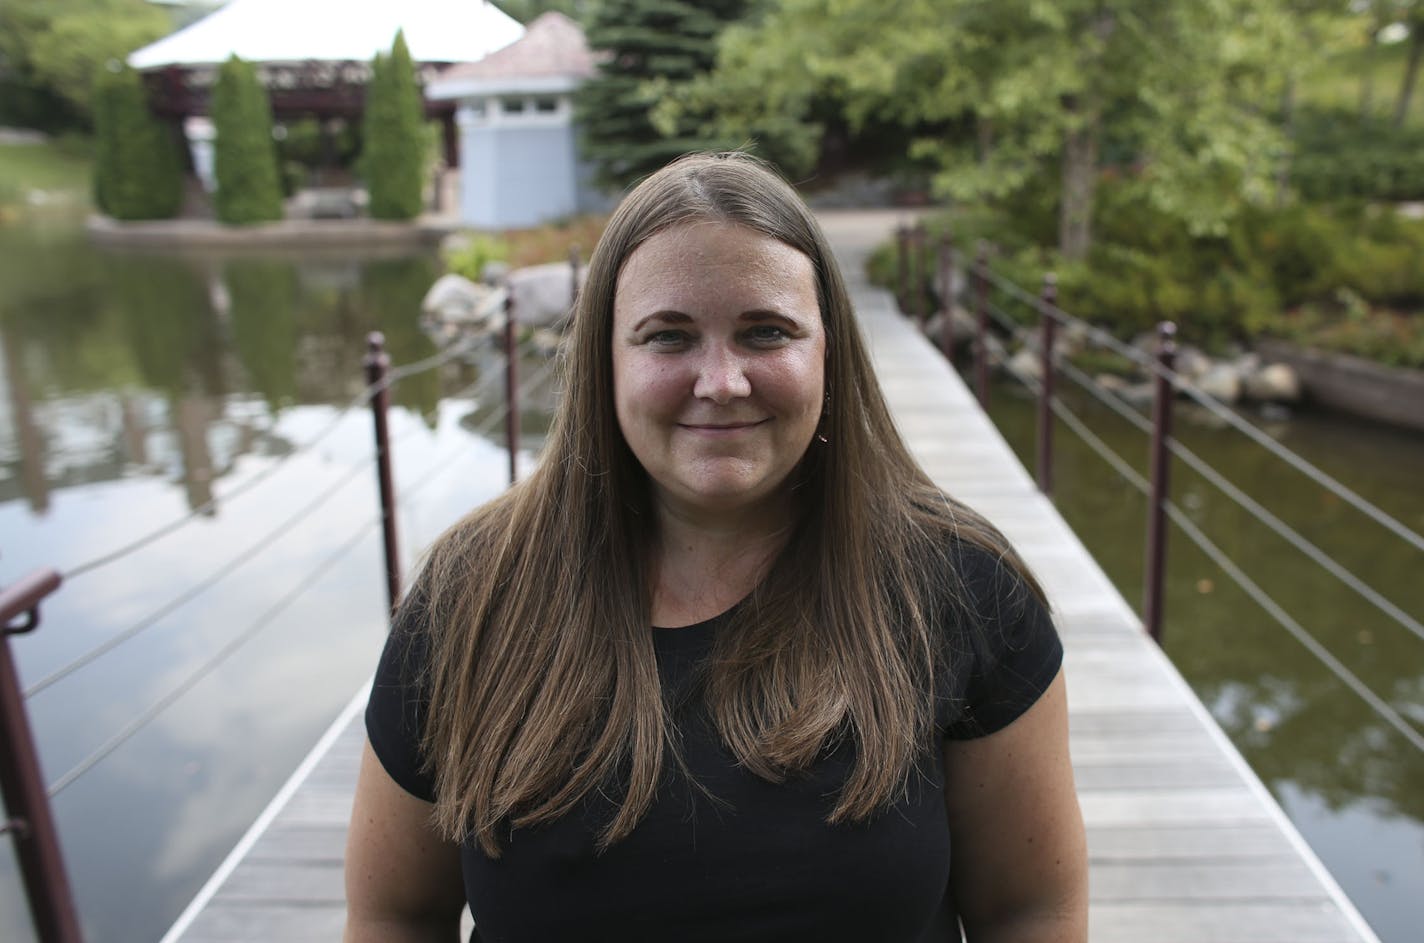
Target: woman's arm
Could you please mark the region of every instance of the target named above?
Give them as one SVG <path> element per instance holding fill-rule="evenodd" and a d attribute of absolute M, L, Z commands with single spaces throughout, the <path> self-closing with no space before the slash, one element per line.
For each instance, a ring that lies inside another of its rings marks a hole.
<path fill-rule="evenodd" d="M 1006 728 L 980 739 L 948 742 L 944 750 L 946 803 L 951 833 L 951 890 L 969 943 L 1029 943 L 1080 943 L 1087 940 L 1088 885 L 1085 836 L 1069 758 L 1065 685 L 1062 670 L 1034 705 Z"/>
<path fill-rule="evenodd" d="M 364 746 L 349 832 L 345 866 L 347 909 L 345 943 L 366 943 L 370 941 L 452 943 L 458 939 L 460 914 L 464 901 L 458 846 L 443 839 L 431 826 L 431 805 L 408 794 L 390 778 L 368 743 Z"/>

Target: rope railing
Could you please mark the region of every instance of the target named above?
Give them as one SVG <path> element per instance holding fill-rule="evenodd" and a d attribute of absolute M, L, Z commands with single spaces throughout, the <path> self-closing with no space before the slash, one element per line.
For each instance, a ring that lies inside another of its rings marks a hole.
<path fill-rule="evenodd" d="M 1161 364 L 1144 352 L 1125 343 L 1098 327 L 1054 304 L 1046 304 L 1043 299 L 1027 291 L 977 259 L 970 259 L 957 249 L 950 249 L 951 255 L 966 266 L 965 271 L 980 274 L 1006 294 L 1030 306 L 1041 315 L 1065 325 L 1072 325 L 1092 340 L 1129 360 L 1150 374 L 1166 377 L 1182 393 L 1287 464 L 1417 549 L 1424 550 L 1424 537 L 1317 466 L 1274 439 L 1236 411 L 1204 391 L 1178 372 Z M 1023 326 L 1011 319 L 1006 328 L 1012 332 Z"/>
<path fill-rule="evenodd" d="M 1235 485 L 1223 474 L 1174 437 L 1167 444 L 1169 451 L 1259 521 L 1400 626 L 1424 641 L 1424 624 L 1398 606 Z M 1056 368 L 1088 393 L 1142 432 L 1151 435 L 1152 423 L 1130 405 L 1106 389 L 1064 358 Z M 1002 326 L 1015 323 L 999 306 L 989 304 L 989 316 Z"/>
<path fill-rule="evenodd" d="M 373 452 L 355 464 L 334 483 L 214 572 L 173 599 L 86 652 L 47 674 L 24 689 L 23 696 L 29 699 L 68 677 L 157 624 L 164 618 L 224 580 L 294 529 L 358 477 L 368 472 Z M 474 394 L 491 382 L 488 374 L 444 399 L 460 399 Z M 520 395 L 526 395 L 552 371 L 552 364 L 546 364 L 544 368 L 534 374 L 520 390 Z M 419 426 L 413 424 L 393 439 L 393 446 L 419 431 Z M 503 416 L 502 409 L 493 419 L 487 420 L 484 426 L 491 426 Z M 438 407 L 422 415 L 428 421 L 437 415 Z M 476 430 L 477 435 L 487 434 L 490 429 L 482 428 Z"/>
<path fill-rule="evenodd" d="M 261 633 L 313 583 L 353 549 L 382 522 L 382 514 L 376 514 L 366 521 L 357 532 L 314 568 L 291 590 L 160 698 L 135 716 L 87 756 L 61 776 L 48 788 L 48 795 L 52 799 L 148 725 L 197 684 Z M 453 447 L 442 460 L 435 461 L 424 475 L 408 485 L 398 495 L 400 502 L 408 501 L 422 488 L 455 466 L 453 460 L 464 450 Z M 554 365 L 550 360 L 530 375 L 519 388 L 519 396 L 527 395 L 553 372 Z M 486 435 L 502 420 L 508 404 L 476 427 L 475 435 Z M 359 472 L 368 472 L 364 466 L 354 466 Z"/>
<path fill-rule="evenodd" d="M 220 501 L 226 503 L 251 490 L 274 474 L 285 464 L 298 456 L 308 452 L 331 435 L 354 410 L 369 404 L 372 397 L 401 379 L 438 367 L 469 351 L 479 336 L 471 336 L 432 356 L 392 370 L 384 381 L 367 385 L 340 408 L 336 414 L 318 433 L 292 450 L 276 458 L 270 465 L 223 493 L 193 508 L 185 514 L 113 550 L 83 562 L 64 571 L 64 579 L 70 580 L 113 563 L 149 546 L 215 509 Z"/>
<path fill-rule="evenodd" d="M 1168 501 L 1166 507 L 1168 516 L 1195 545 L 1331 673 L 1356 694 L 1374 713 L 1398 732 L 1417 750 L 1424 753 L 1424 735 L 1351 671 L 1268 594 L 1227 554 L 1172 502 Z M 1146 497 L 1151 491 L 1148 481 L 1110 447 L 1059 399 L 1053 398 L 1049 404 L 1055 416 L 1126 481 Z M 1012 376 L 1037 396 L 1041 389 L 1037 381 L 1009 368 Z"/>

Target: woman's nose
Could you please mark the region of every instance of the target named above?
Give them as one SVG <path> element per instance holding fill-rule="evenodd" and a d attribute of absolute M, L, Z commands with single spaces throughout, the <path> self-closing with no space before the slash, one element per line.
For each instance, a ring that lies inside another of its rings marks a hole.
<path fill-rule="evenodd" d="M 748 396 L 751 390 L 742 359 L 734 351 L 713 349 L 708 351 L 699 368 L 698 377 L 693 389 L 694 396 L 711 400 L 719 405 L 723 405 L 735 399 Z"/>

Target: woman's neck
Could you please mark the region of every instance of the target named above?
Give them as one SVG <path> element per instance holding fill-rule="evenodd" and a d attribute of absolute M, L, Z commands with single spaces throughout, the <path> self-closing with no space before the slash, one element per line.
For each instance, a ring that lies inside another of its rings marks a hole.
<path fill-rule="evenodd" d="M 785 543 L 791 524 L 774 516 L 745 517 L 689 517 L 660 509 L 658 538 L 654 547 L 652 621 L 655 626 L 672 627 L 694 624 L 725 612 L 751 592 Z"/>

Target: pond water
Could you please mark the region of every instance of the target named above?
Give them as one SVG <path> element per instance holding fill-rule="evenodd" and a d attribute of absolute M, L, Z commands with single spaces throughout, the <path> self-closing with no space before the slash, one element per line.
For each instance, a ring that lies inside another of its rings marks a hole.
<path fill-rule="evenodd" d="M 1173 526 L 1169 534 L 1163 641 L 1167 653 L 1384 943 L 1416 942 L 1424 909 L 1424 756 L 1233 583 L 1232 579 Z M 1207 536 L 1343 664 L 1415 727 L 1424 729 L 1424 643 L 1261 525 L 1204 479 L 1174 461 L 1172 498 Z M 1424 555 L 1243 436 L 1185 403 L 1177 409 L 1175 433 L 1184 445 L 1415 619 L 1424 622 Z M 1301 414 L 1288 421 L 1261 423 L 1270 435 L 1416 532 L 1424 533 L 1424 437 L 1331 416 Z M 1055 432 L 1055 505 L 1131 605 L 1141 607 L 1147 502 L 1061 423 Z M 1145 436 L 1064 380 L 1058 391 L 1094 432 L 1145 477 L 1148 447 Z M 1027 393 L 1005 381 L 991 395 L 991 416 L 1027 467 L 1035 467 L 1035 404 Z"/>
<path fill-rule="evenodd" d="M 384 330 L 395 363 L 418 361 L 437 349 L 418 323 L 418 301 L 436 273 L 430 255 L 166 255 L 94 250 L 69 219 L 0 229 L 0 584 L 42 565 L 67 571 L 204 506 L 195 520 L 141 550 L 68 581 L 45 605 L 42 628 L 13 642 L 25 686 L 47 685 L 27 701 L 49 783 L 75 771 L 159 704 L 168 706 L 60 792 L 54 805 L 88 939 L 96 942 L 157 940 L 369 674 L 383 638 L 384 599 L 369 413 L 344 408 L 364 385 L 359 369 L 366 331 Z M 1416 940 L 1424 875 L 1424 760 L 1182 539 L 1169 549 L 1166 649 L 1386 943 Z M 480 347 L 472 355 L 399 384 L 391 417 L 404 562 L 458 515 L 504 488 L 507 467 L 500 434 L 500 357 Z M 1374 611 L 1179 467 L 1173 493 L 1196 521 L 1359 676 L 1416 724 L 1424 724 L 1424 644 Z M 1188 445 L 1414 616 L 1424 615 L 1424 558 L 1242 438 L 1182 415 L 1179 432 Z M 1416 530 L 1424 530 L 1424 439 L 1326 418 L 1300 418 L 1269 431 Z M 1131 603 L 1140 599 L 1143 505 L 1063 429 L 1059 431 L 1058 506 Z M 0 847 L 0 940 L 32 940 L 9 842 Z M 992 414 L 1026 459 L 1032 447 L 1032 405 L 1013 389 L 998 389 Z M 1074 403 L 1113 447 L 1143 468 L 1146 444 L 1124 424 L 1088 403 Z M 524 445 L 537 446 L 553 394 L 539 383 L 524 411 Z M 133 631 L 131 639 L 50 684 L 46 680 L 95 647 Z M 228 567 L 233 572 L 189 600 L 182 597 Z"/>
<path fill-rule="evenodd" d="M 437 273 L 432 255 L 164 255 L 94 250 L 72 221 L 0 229 L 0 375 L 6 389 L 0 412 L 0 584 L 45 565 L 68 571 L 201 508 L 189 523 L 136 552 L 71 579 L 44 604 L 41 628 L 12 642 L 28 702 L 48 784 L 84 769 L 53 801 L 87 940 L 95 942 L 157 940 L 369 675 L 384 635 L 384 592 L 370 412 L 344 409 L 365 385 L 361 369 L 367 331 L 382 330 L 396 365 L 430 356 L 437 347 L 418 324 L 419 301 Z M 502 357 L 489 345 L 403 382 L 393 390 L 392 445 L 404 565 L 446 525 L 506 486 Z M 33 939 L 9 840 L 0 849 L 0 940 Z M 523 443 L 536 447 L 547 424 L 551 393 L 532 354 L 520 370 L 531 392 L 522 409 Z M 97 646 L 133 635 L 70 673 L 54 677 Z M 90 768 L 83 766 L 160 706 L 162 710 Z"/>

